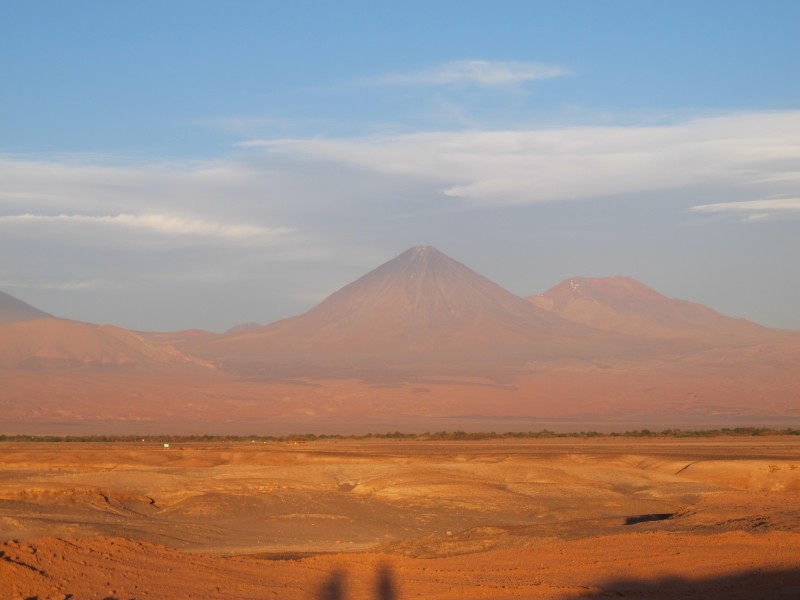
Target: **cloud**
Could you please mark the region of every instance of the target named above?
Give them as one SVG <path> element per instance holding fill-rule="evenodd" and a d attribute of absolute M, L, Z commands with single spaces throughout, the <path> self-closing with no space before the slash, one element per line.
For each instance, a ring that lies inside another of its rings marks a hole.
<path fill-rule="evenodd" d="M 800 198 L 789 198 L 787 199 L 775 199 L 729 202 L 701 205 L 697 205 L 690 208 L 691 212 L 707 212 L 711 213 L 728 212 L 750 212 L 763 213 L 763 211 L 800 211 Z"/>
<path fill-rule="evenodd" d="M 737 215 L 745 214 L 741 221 L 745 223 L 770 220 L 779 217 L 800 217 L 800 198 L 785 198 L 783 199 L 773 199 L 727 202 L 692 206 L 689 210 L 692 212 L 732 214 Z"/>
<path fill-rule="evenodd" d="M 84 224 L 100 226 L 109 225 L 173 236 L 190 236 L 220 238 L 239 240 L 250 238 L 273 238 L 294 232 L 289 228 L 269 228 L 260 226 L 239 224 L 224 224 L 203 220 L 156 214 L 135 215 L 129 214 L 107 215 L 81 215 L 73 214 L 47 215 L 21 214 L 21 215 L 0 216 L 0 225 L 57 223 L 70 224 Z"/>
<path fill-rule="evenodd" d="M 288 203 L 285 183 L 274 173 L 243 161 L 220 159 L 213 161 L 164 161 L 140 164 L 108 157 L 103 161 L 94 156 L 90 163 L 83 157 L 55 157 L 39 161 L 0 156 L 0 237 L 20 239 L 38 247 L 57 242 L 78 247 L 103 247 L 109 250 L 140 247 L 158 249 L 211 245 L 218 248 L 269 246 L 284 252 L 299 244 L 309 245 L 308 239 L 281 209 Z"/>
<path fill-rule="evenodd" d="M 774 194 L 796 194 L 796 166 L 800 157 L 800 111 L 738 114 L 689 120 L 668 125 L 650 126 L 576 127 L 494 131 L 447 131 L 337 139 L 269 139 L 244 142 L 240 146 L 266 148 L 271 154 L 288 155 L 346 165 L 373 172 L 419 180 L 438 187 L 442 195 L 490 205 L 513 205 L 638 193 L 684 188 L 760 186 Z"/>
<path fill-rule="evenodd" d="M 510 61 L 463 60 L 447 62 L 429 69 L 408 73 L 390 74 L 368 80 L 367 83 L 382 85 L 436 86 L 469 85 L 485 87 L 512 86 L 530 81 L 546 79 L 567 75 L 570 71 L 560 66 L 537 63 Z"/>
<path fill-rule="evenodd" d="M 747 216 L 743 221 L 746 222 L 752 222 L 766 220 L 770 218 L 770 213 L 756 213 Z"/>

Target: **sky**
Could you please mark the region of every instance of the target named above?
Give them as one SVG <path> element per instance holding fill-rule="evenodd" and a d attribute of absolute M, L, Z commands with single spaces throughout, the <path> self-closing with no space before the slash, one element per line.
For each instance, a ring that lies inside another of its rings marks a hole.
<path fill-rule="evenodd" d="M 207 1 L 0 1 L 0 289 L 60 317 L 150 331 L 198 328 L 220 331 L 247 322 L 265 323 L 302 313 L 341 287 L 414 245 L 432 245 L 514 293 L 527 296 L 543 292 L 567 277 L 628 275 L 669 296 L 699 302 L 725 314 L 776 327 L 800 329 L 800 1 L 447 1 Z"/>

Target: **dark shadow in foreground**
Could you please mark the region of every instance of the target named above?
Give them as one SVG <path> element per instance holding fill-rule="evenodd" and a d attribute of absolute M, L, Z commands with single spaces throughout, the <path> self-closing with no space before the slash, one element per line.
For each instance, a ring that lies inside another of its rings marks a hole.
<path fill-rule="evenodd" d="M 667 520 L 675 516 L 671 513 L 653 513 L 627 517 L 625 520 L 625 525 L 634 525 L 640 523 L 658 521 Z"/>
<path fill-rule="evenodd" d="M 345 600 L 345 576 L 342 571 L 336 570 L 326 579 L 319 589 L 318 594 L 314 597 L 318 600 Z"/>
<path fill-rule="evenodd" d="M 398 596 L 395 587 L 393 575 L 391 569 L 386 565 L 382 565 L 379 569 L 378 573 L 376 594 L 375 596 L 376 600 L 397 600 Z"/>
<path fill-rule="evenodd" d="M 346 589 L 346 578 L 344 572 L 337 570 L 330 574 L 320 587 L 315 597 L 315 600 L 347 600 Z M 375 593 L 373 597 L 376 600 L 398 600 L 394 578 L 391 570 L 387 565 L 383 565 L 378 569 L 375 587 Z"/>
<path fill-rule="evenodd" d="M 577 595 L 557 597 L 561 600 L 572 600 L 615 597 L 655 600 L 695 599 L 700 600 L 800 600 L 800 567 L 792 569 L 778 570 L 753 570 L 724 576 L 695 579 L 690 576 L 653 579 L 636 579 L 628 578 L 610 579 L 588 587 Z M 317 590 L 312 600 L 349 600 L 345 573 L 339 569 L 330 574 Z M 377 569 L 373 600 L 399 600 L 394 576 L 390 568 L 384 565 Z M 120 600 L 114 596 L 107 596 L 102 600 Z M 29 596 L 24 600 L 38 600 L 38 596 Z M 73 598 L 73 594 L 65 594 L 65 599 Z"/>
<path fill-rule="evenodd" d="M 593 591 L 587 591 L 573 598 L 609 597 L 644 598 L 651 600 L 667 600 L 692 598 L 699 600 L 795 600 L 800 598 L 800 568 L 795 569 L 766 571 L 758 569 L 725 576 L 695 579 L 689 574 L 685 577 L 673 577 L 657 579 L 612 579 L 593 586 Z"/>

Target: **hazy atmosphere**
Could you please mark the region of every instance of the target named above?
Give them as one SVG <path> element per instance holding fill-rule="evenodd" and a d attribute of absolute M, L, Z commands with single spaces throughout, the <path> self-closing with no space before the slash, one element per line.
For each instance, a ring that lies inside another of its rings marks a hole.
<path fill-rule="evenodd" d="M 202 328 L 220 331 L 244 322 L 264 323 L 303 312 L 337 289 L 412 246 L 429 243 L 520 296 L 541 292 L 570 276 L 629 275 L 669 296 L 700 302 L 723 313 L 776 327 L 800 328 L 800 283 L 795 264 L 800 253 L 800 2 L 401 2 L 155 2 L 74 2 L 6 2 L 0 26 L 0 72 L 7 84 L 0 95 L 0 289 L 60 317 L 148 330 Z"/>

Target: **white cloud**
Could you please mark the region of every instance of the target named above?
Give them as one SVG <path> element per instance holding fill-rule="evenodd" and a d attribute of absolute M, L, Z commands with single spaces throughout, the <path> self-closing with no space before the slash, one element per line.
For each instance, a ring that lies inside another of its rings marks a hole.
<path fill-rule="evenodd" d="M 25 240 L 29 244 L 60 243 L 83 247 L 125 248 L 142 247 L 153 249 L 211 244 L 217 247 L 254 246 L 292 247 L 305 239 L 277 208 L 285 203 L 283 189 L 272 174 L 244 161 L 158 162 L 148 164 L 114 163 L 114 157 L 106 157 L 105 163 L 95 157 L 88 163 L 84 157 L 57 157 L 39 161 L 0 156 L 0 225 L 2 236 Z"/>
<path fill-rule="evenodd" d="M 241 146 L 266 148 L 277 154 L 286 154 L 343 164 L 383 174 L 398 175 L 427 182 L 438 187 L 443 195 L 489 204 L 525 204 L 567 199 L 598 197 L 702 186 L 770 186 L 771 194 L 796 194 L 794 174 L 800 157 L 800 111 L 751 113 L 690 120 L 670 125 L 640 127 L 584 127 L 495 131 L 435 132 L 342 139 L 274 139 L 245 141 Z"/>
<path fill-rule="evenodd" d="M 766 214 L 764 211 L 800 211 L 800 198 L 788 198 L 786 199 L 772 199 L 717 203 L 702 205 L 697 205 L 690 208 L 691 212 L 707 212 L 711 213 L 728 212 L 752 212 Z"/>
<path fill-rule="evenodd" d="M 71 214 L 49 215 L 21 214 L 0 217 L 0 225 L 55 223 L 98 225 L 96 226 L 110 225 L 167 235 L 208 237 L 240 240 L 248 238 L 273 238 L 293 232 L 291 228 L 269 228 L 260 226 L 239 224 L 224 224 L 198 219 L 190 219 L 160 214 L 133 215 L 129 214 L 105 215 L 83 215 Z"/>
<path fill-rule="evenodd" d="M 766 220 L 770 218 L 770 214 L 766 213 L 756 213 L 747 216 L 743 220 L 743 222 L 750 222 L 761 221 Z"/>
<path fill-rule="evenodd" d="M 427 86 L 472 85 L 488 87 L 518 85 L 529 81 L 547 79 L 566 75 L 570 72 L 562 67 L 537 63 L 509 61 L 462 60 L 448 62 L 429 69 L 408 73 L 391 74 L 371 79 L 368 83 L 383 85 L 420 85 Z"/>
<path fill-rule="evenodd" d="M 726 202 L 692 206 L 689 211 L 715 214 L 720 213 L 725 214 L 746 215 L 740 220 L 745 223 L 764 221 L 787 216 L 794 217 L 800 216 L 800 198 L 786 198 L 782 199 L 772 199 Z"/>

